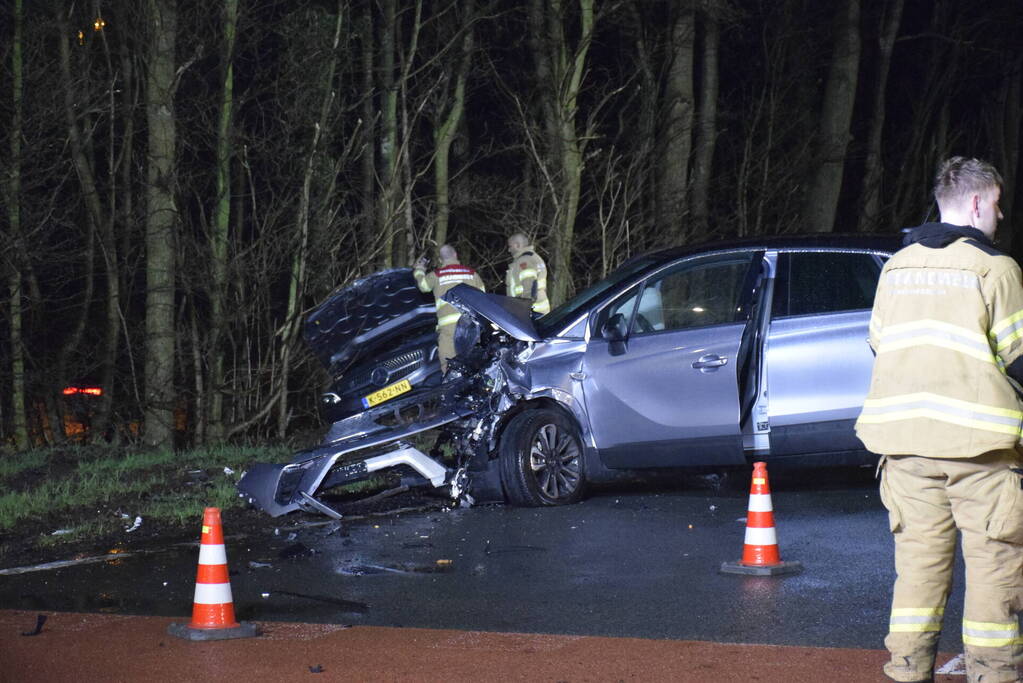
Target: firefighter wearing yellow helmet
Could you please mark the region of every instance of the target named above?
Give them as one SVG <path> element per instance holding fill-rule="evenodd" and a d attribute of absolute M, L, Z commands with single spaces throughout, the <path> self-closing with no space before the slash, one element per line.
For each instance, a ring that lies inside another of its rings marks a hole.
<path fill-rule="evenodd" d="M 432 292 L 435 298 L 437 321 L 438 345 L 438 355 L 442 372 L 446 372 L 449 359 L 455 356 L 454 339 L 455 327 L 461 313 L 442 298 L 445 293 L 459 284 L 467 284 L 481 290 L 485 289 L 481 278 L 473 268 L 460 264 L 456 250 L 450 245 L 445 244 L 440 247 L 439 251 L 441 266 L 427 274 L 426 269 L 428 262 L 424 256 L 416 262 L 413 273 L 419 289 L 425 293 Z"/>
<path fill-rule="evenodd" d="M 1023 463 L 1019 449 L 1023 411 L 1019 392 L 1023 376 L 1023 279 L 1017 262 L 994 247 L 1002 180 L 994 166 L 980 160 L 955 157 L 941 164 L 934 186 L 941 222 L 924 224 L 907 232 L 903 247 L 883 266 L 870 323 L 869 342 L 876 355 L 869 393 L 855 428 L 867 449 L 880 454 L 880 491 L 894 537 L 896 575 L 886 646 L 892 655 L 883 672 L 894 681 L 932 681 L 936 651 L 952 580 L 957 531 L 961 535 L 966 571 L 962 632 L 967 678 L 970 683 L 1019 681 L 1017 667 L 1023 657 L 1018 616 L 1023 609 Z"/>
<path fill-rule="evenodd" d="M 533 312 L 542 315 L 550 312 L 550 305 L 547 295 L 547 269 L 543 259 L 539 256 L 526 235 L 522 233 L 515 233 L 508 238 L 508 251 L 512 257 L 506 273 L 506 292 L 508 296 L 531 299 L 531 308 Z"/>

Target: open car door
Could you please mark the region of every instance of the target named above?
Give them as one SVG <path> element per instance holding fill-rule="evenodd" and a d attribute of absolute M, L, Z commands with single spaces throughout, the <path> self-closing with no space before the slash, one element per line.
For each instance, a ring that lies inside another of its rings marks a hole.
<path fill-rule="evenodd" d="M 753 296 L 760 272 L 761 252 L 739 252 L 682 260 L 660 269 L 598 313 L 584 357 L 582 379 L 592 435 L 604 464 L 616 468 L 741 464 L 745 462 L 740 424 L 740 369 L 748 369 L 752 342 L 742 343 L 755 326 L 750 324 Z"/>

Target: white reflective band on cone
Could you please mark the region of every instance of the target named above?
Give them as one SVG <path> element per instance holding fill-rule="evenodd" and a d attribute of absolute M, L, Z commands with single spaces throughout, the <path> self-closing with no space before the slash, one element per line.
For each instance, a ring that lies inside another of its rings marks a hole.
<path fill-rule="evenodd" d="M 227 564 L 225 546 L 222 544 L 202 544 L 200 547 L 200 552 L 198 564 L 207 565 L 223 565 Z"/>
<path fill-rule="evenodd" d="M 772 502 L 770 494 L 750 494 L 748 510 L 755 512 L 766 512 L 773 511 Z"/>
<path fill-rule="evenodd" d="M 230 583 L 212 584 L 196 583 L 194 598 L 194 603 L 201 604 L 210 604 L 214 605 L 231 603 L 233 602 Z"/>
<path fill-rule="evenodd" d="M 776 532 L 774 527 L 765 528 L 751 527 L 746 527 L 744 544 L 749 545 L 777 545 Z"/>

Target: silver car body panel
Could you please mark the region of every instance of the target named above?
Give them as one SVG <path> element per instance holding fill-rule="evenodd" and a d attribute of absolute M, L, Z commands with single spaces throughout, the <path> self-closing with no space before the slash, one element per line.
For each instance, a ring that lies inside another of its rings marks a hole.
<path fill-rule="evenodd" d="M 532 345 L 522 354 L 524 365 L 529 369 L 530 381 L 530 392 L 524 398 L 531 400 L 545 398 L 555 401 L 571 414 L 580 428 L 580 435 L 584 443 L 593 446 L 593 439 L 588 420 L 582 384 L 578 379 L 586 347 L 586 341 L 579 339 L 556 338 L 544 343 Z"/>
<path fill-rule="evenodd" d="M 452 496 L 458 497 L 474 464 L 462 457 L 493 457 L 503 422 L 535 401 L 555 402 L 576 420 L 583 443 L 608 468 L 740 465 L 750 457 L 793 456 L 863 450 L 851 429 L 867 391 L 873 355 L 866 342 L 869 309 L 775 318 L 770 310 L 779 255 L 792 252 L 852 252 L 887 257 L 889 252 L 857 248 L 770 248 L 754 242 L 743 247 L 681 254 L 620 279 L 565 320 L 543 340 L 526 300 L 489 294 L 467 287 L 456 287 L 444 297 L 466 314 L 484 322 L 486 361 L 481 370 L 456 370 L 442 386 L 419 389 L 333 424 L 320 447 L 297 454 L 288 465 L 254 465 L 239 484 L 239 492 L 274 516 L 300 508 L 335 516 L 337 512 L 312 497 L 322 485 L 324 490 L 375 471 L 408 465 L 433 487 L 450 483 Z M 605 308 L 637 294 L 642 283 L 670 268 L 708 258 L 725 260 L 737 254 L 755 254 L 741 289 L 748 320 L 663 331 L 657 327 L 612 343 L 594 326 Z M 407 437 L 443 426 L 459 446 L 459 469 L 449 468 L 403 441 Z"/>
<path fill-rule="evenodd" d="M 744 325 L 737 323 L 639 336 L 629 340 L 625 354 L 613 355 L 609 342 L 601 338 L 592 338 L 585 354 L 583 384 L 590 428 L 604 464 L 609 467 L 652 467 L 692 465 L 737 464 L 744 462 L 739 427 L 738 395 L 735 359 Z M 692 366 L 706 356 L 717 356 L 730 361 L 720 367 L 699 369 Z"/>

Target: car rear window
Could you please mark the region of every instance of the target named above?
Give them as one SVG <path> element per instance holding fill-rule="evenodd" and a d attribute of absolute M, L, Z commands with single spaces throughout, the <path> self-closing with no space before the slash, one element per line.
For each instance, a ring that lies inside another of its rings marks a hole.
<path fill-rule="evenodd" d="M 773 317 L 828 313 L 871 308 L 881 267 L 879 260 L 874 254 L 847 252 L 782 252 L 779 256 L 772 307 Z"/>

